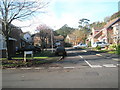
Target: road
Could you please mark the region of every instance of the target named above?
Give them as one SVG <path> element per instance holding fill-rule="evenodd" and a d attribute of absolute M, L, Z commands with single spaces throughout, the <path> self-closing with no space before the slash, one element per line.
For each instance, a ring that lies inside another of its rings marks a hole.
<path fill-rule="evenodd" d="M 48 64 L 44 66 L 40 67 L 21 68 L 15 69 L 16 68 L 10 69 L 3 69 L 2 78 L 2 84 L 3 88 L 118 88 L 118 74 L 119 60 L 117 55 L 112 54 L 100 53 L 96 51 L 93 51 L 89 49 L 85 50 L 78 50 L 70 48 L 66 48 L 68 54 L 66 58 L 63 60 L 58 61 L 51 64 Z"/>

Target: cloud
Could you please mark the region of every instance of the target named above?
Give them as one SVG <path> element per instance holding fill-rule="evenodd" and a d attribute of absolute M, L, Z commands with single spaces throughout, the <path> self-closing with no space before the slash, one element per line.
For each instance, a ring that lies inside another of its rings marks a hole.
<path fill-rule="evenodd" d="M 46 25 L 52 27 L 50 28 L 58 29 L 64 25 L 64 24 L 68 24 L 68 26 L 72 27 L 76 27 L 80 24 L 78 24 L 79 19 L 84 18 L 90 19 L 90 23 L 91 22 L 98 20 L 102 20 L 104 16 L 102 15 L 106 13 L 106 17 L 109 13 L 108 13 L 110 9 L 112 14 L 115 10 L 115 6 L 112 10 L 112 6 L 107 6 L 107 4 L 105 3 L 105 5 L 103 4 L 99 4 L 103 2 L 117 2 L 120 0 L 117 0 L 88 0 L 90 1 L 86 0 L 51 0 L 50 5 L 49 3 L 48 8 L 45 9 L 47 13 L 41 14 L 41 13 L 36 15 L 36 17 L 33 17 L 29 20 L 22 21 L 22 22 L 17 20 L 13 22 L 15 25 L 20 26 L 25 25 L 30 27 L 22 27 L 22 30 L 25 31 L 31 31 L 33 34 L 35 30 L 38 25 L 43 24 L 41 23 L 48 24 Z M 88 4 L 85 4 L 86 3 Z M 29 26 L 30 25 L 32 26 Z"/>

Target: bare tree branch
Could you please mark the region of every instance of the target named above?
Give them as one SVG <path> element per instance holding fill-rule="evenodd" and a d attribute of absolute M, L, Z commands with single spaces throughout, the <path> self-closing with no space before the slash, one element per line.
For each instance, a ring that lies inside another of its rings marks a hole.
<path fill-rule="evenodd" d="M 35 15 L 36 12 L 40 10 L 46 6 L 47 6 L 48 2 L 46 3 L 47 2 L 42 2 L 42 0 L 37 0 L 39 1 L 33 0 L 0 0 L 0 17 L 2 24 L 2 31 L 4 35 L 6 38 L 8 53 L 8 58 L 9 56 L 9 35 L 12 29 L 11 24 L 12 26 L 11 22 L 17 19 L 23 19 L 27 18 L 32 15 Z"/>

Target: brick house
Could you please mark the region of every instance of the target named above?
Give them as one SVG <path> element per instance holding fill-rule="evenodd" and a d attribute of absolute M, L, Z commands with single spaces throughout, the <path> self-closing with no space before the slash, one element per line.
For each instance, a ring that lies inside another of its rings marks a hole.
<path fill-rule="evenodd" d="M 77 40 L 77 36 L 73 35 L 74 34 L 71 34 L 67 35 L 65 42 L 66 41 L 67 43 L 71 43 L 73 45 L 77 45 L 80 41 Z"/>
<path fill-rule="evenodd" d="M 107 32 L 106 36 L 107 38 L 107 42 L 113 44 L 120 43 L 120 41 L 117 39 L 120 39 L 119 37 L 120 35 L 119 33 L 120 29 L 120 17 L 115 19 L 114 19 L 106 24 L 105 27 L 105 28 Z M 119 41 L 119 42 L 118 43 L 118 41 Z"/>
<path fill-rule="evenodd" d="M 11 53 L 10 52 L 11 56 L 14 56 L 16 54 L 16 50 L 20 48 L 22 48 L 30 44 L 28 42 L 30 41 L 28 41 L 22 36 L 23 34 L 22 30 L 20 30 L 22 29 L 13 25 L 11 25 L 12 32 L 11 30 L 9 39 L 10 47 L 9 45 L 10 49 Z M 4 35 L 2 33 L 2 29 L 1 27 L 0 29 L 1 29 L 0 32 L 1 30 L 0 35 L 0 50 L 2 53 L 1 57 L 2 55 L 2 57 L 6 57 L 6 51 L 7 47 L 6 49 L 6 43 Z M 0 28 L 1 26 L 1 25 L 0 23 Z"/>
<path fill-rule="evenodd" d="M 15 44 L 15 48 L 21 48 L 21 34 L 23 33 L 21 29 L 19 27 L 13 26 L 12 31 L 10 33 L 10 37 L 16 39 Z"/>
<path fill-rule="evenodd" d="M 33 45 L 36 46 L 41 46 L 41 41 L 39 33 L 34 34 L 32 35 Z"/>
<path fill-rule="evenodd" d="M 40 37 L 40 33 L 35 33 L 37 34 L 33 34 L 32 37 L 33 45 L 36 46 L 42 46 L 42 42 Z M 51 45 L 51 37 L 49 33 L 48 35 L 47 35 L 44 37 L 43 38 L 44 42 L 43 43 L 44 47 L 50 47 Z"/>
<path fill-rule="evenodd" d="M 22 33 L 21 29 L 17 27 L 16 27 L 13 25 L 11 25 L 12 29 L 12 32 L 11 30 L 9 39 L 10 47 L 9 45 L 10 49 L 11 53 L 10 52 L 11 56 L 14 56 L 15 55 L 16 47 L 20 47 L 20 33 Z M 4 36 L 2 32 L 2 28 L 0 28 L 1 29 L 0 32 L 1 30 L 0 35 L 0 50 L 2 53 L 1 57 L 2 55 L 2 57 L 6 57 L 6 48 L 7 50 L 6 45 L 6 41 Z M 2 27 L 2 26 L 0 23 L 1 27 Z"/>
<path fill-rule="evenodd" d="M 117 19 L 114 19 L 109 22 L 102 28 L 97 28 L 93 27 L 92 30 L 92 32 L 90 36 L 89 34 L 88 41 L 89 42 L 91 42 L 91 47 L 93 44 L 94 43 L 98 41 L 102 41 L 106 42 L 110 44 L 115 44 L 119 42 L 120 42 L 118 39 L 120 35 L 119 36 L 120 22 L 120 18 L 115 18 Z"/>

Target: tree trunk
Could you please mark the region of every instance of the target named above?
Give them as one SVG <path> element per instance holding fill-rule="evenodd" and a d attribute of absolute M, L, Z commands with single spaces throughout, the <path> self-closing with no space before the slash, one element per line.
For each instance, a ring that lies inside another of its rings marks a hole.
<path fill-rule="evenodd" d="M 45 41 L 46 39 L 45 44 L 46 47 L 45 47 L 47 51 L 47 37 L 46 37 Z"/>
<path fill-rule="evenodd" d="M 8 28 L 9 24 L 7 23 L 3 23 L 2 21 L 2 30 L 4 37 L 5 35 L 6 41 L 6 49 L 7 47 L 6 53 L 6 57 L 8 60 L 12 59 L 10 53 L 10 48 L 9 45 L 10 47 L 9 42 L 9 29 L 8 31 L 9 27 Z"/>

